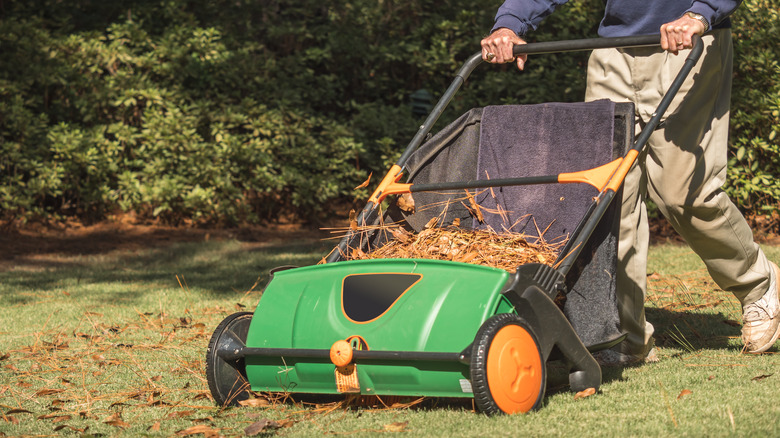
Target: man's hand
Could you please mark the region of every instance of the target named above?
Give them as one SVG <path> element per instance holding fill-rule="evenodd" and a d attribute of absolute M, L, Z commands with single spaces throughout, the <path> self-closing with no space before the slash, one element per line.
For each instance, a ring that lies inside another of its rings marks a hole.
<path fill-rule="evenodd" d="M 703 35 L 705 28 L 704 24 L 700 21 L 686 15 L 683 16 L 674 21 L 662 25 L 660 29 L 661 39 L 661 47 L 665 50 L 676 55 L 680 50 L 692 48 L 692 38 L 694 34 Z"/>
<path fill-rule="evenodd" d="M 493 63 L 507 63 L 517 60 L 517 65 L 519 70 L 523 70 L 528 55 L 521 55 L 516 58 L 513 54 L 513 48 L 515 45 L 526 44 L 526 42 L 522 39 L 513 31 L 507 28 L 499 28 L 481 41 L 482 51 L 482 58 L 487 61 Z"/>

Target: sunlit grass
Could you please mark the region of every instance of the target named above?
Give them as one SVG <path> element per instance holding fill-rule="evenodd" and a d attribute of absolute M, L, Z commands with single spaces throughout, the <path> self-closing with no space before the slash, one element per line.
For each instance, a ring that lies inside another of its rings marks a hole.
<path fill-rule="evenodd" d="M 347 409 L 339 404 L 311 405 L 276 401 L 257 407 L 222 409 L 213 406 L 204 376 L 205 348 L 216 325 L 233 311 L 253 311 L 270 268 L 286 264 L 304 265 L 318 262 L 330 244 L 317 241 L 251 245 L 231 240 L 177 244 L 157 249 L 116 252 L 79 257 L 57 256 L 30 260 L 0 274 L 0 436 L 75 434 L 111 436 L 212 434 L 241 437 L 247 427 L 264 419 L 276 421 L 264 432 L 287 436 L 308 436 L 328 433 L 358 436 L 403 432 L 416 436 L 646 436 L 657 435 L 724 436 L 779 436 L 777 397 L 780 381 L 777 347 L 760 356 L 742 354 L 739 339 L 740 308 L 735 299 L 714 286 L 700 261 L 685 247 L 668 245 L 652 247 L 649 271 L 648 316 L 655 325 L 660 362 L 639 367 L 605 369 L 600 393 L 577 401 L 566 389 L 549 391 L 542 410 L 526 415 L 489 418 L 473 412 L 469 403 L 449 404 L 431 399 L 414 407 L 404 404 Z M 780 248 L 767 247 L 771 259 L 780 260 Z"/>

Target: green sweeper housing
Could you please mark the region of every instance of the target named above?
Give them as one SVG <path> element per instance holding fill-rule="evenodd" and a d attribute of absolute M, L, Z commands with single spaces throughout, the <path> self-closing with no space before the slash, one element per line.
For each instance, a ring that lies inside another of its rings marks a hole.
<path fill-rule="evenodd" d="M 250 397 L 250 391 L 314 394 L 356 394 L 386 396 L 473 397 L 478 408 L 487 414 L 524 412 L 541 407 L 545 392 L 548 361 L 559 361 L 568 367 L 571 390 L 578 391 L 601 386 L 601 370 L 591 353 L 619 344 L 624 338 L 617 319 L 615 282 L 619 207 L 613 199 L 619 196 L 624 178 L 703 50 L 699 39 L 651 120 L 635 139 L 633 104 L 605 102 L 500 106 L 473 109 L 430 138 L 429 131 L 474 68 L 483 62 L 478 52 L 465 63 L 396 164 L 389 171 L 356 219 L 361 227 L 347 234 L 321 265 L 274 268 L 255 311 L 232 314 L 218 325 L 208 345 L 206 375 L 213 398 L 220 405 L 234 405 Z M 528 231 L 544 224 L 548 233 L 568 238 L 554 264 L 522 264 L 515 272 L 459 262 L 419 259 L 344 260 L 351 250 L 370 251 L 392 239 L 380 223 L 400 223 L 412 231 L 422 231 L 434 217 L 439 224 Z M 659 36 L 646 36 L 535 43 L 515 47 L 515 53 L 537 54 L 603 48 L 659 45 Z M 487 210 L 503 209 L 503 215 L 477 222 L 465 204 L 458 201 L 466 190 Z M 416 210 L 410 214 L 385 201 L 388 196 L 412 194 Z"/>

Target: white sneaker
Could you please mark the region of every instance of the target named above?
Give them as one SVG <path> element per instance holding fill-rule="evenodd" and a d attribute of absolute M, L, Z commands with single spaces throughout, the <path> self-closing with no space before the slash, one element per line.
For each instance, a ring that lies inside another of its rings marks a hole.
<path fill-rule="evenodd" d="M 780 275 L 780 269 L 775 263 L 771 263 L 773 269 L 769 289 L 759 300 L 743 307 L 743 319 L 742 338 L 744 345 L 744 351 L 751 353 L 761 353 L 772 347 L 780 334 L 780 301 L 778 297 L 778 279 Z"/>

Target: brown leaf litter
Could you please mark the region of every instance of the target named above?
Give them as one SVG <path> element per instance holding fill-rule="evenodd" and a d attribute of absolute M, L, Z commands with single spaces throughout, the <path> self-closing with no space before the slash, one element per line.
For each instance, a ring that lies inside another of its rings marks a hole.
<path fill-rule="evenodd" d="M 432 221 L 427 228 L 418 233 L 414 233 L 397 224 L 384 225 L 380 228 L 393 238 L 384 245 L 367 252 L 359 248 L 353 248 L 347 256 L 348 260 L 407 258 L 442 260 L 482 265 L 514 272 L 519 265 L 530 263 L 539 263 L 552 265 L 565 241 L 558 238 L 555 243 L 550 243 L 541 238 L 529 236 L 525 234 L 507 231 L 499 234 L 491 230 L 461 228 L 453 225 L 446 227 L 436 227 L 436 222 Z"/>

